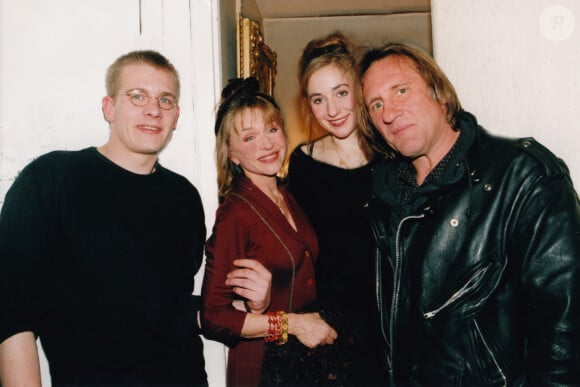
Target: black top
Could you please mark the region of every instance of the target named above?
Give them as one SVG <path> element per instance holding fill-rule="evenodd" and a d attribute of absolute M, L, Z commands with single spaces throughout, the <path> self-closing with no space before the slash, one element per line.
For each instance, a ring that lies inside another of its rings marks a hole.
<path fill-rule="evenodd" d="M 345 356 L 352 365 L 343 371 L 346 384 L 355 386 L 376 385 L 384 385 L 386 379 L 383 375 L 385 369 L 383 343 L 383 339 L 379 329 L 379 320 L 375 284 L 375 246 L 372 234 L 362 208 L 369 195 L 372 163 L 356 169 L 344 169 L 320 162 L 307 155 L 299 147 L 291 154 L 288 182 L 289 188 L 310 219 L 319 239 L 320 253 L 316 265 L 316 278 L 319 301 L 323 307 L 341 314 L 347 337 L 339 337 L 338 343 L 344 350 L 341 356 Z"/>
<path fill-rule="evenodd" d="M 206 231 L 202 206 L 198 191 L 184 178 L 158 165 L 151 175 L 134 174 L 116 165 L 104 157 L 94 148 L 71 152 L 53 152 L 36 159 L 22 171 L 7 194 L 0 218 L 0 342 L 19 332 L 32 331 L 39 335 L 49 363 L 53 385 L 189 385 L 206 384 L 201 342 L 196 322 L 197 300 L 192 294 L 195 274 L 200 267 Z"/>

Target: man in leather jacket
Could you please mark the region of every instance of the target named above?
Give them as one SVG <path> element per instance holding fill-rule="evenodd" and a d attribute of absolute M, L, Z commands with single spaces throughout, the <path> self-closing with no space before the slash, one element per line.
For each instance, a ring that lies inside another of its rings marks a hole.
<path fill-rule="evenodd" d="M 359 65 L 365 103 L 372 121 L 394 157 L 377 164 L 373 180 L 372 196 L 367 207 L 379 249 L 377 264 L 378 299 L 387 351 L 387 365 L 391 385 L 519 386 L 523 385 L 580 386 L 580 205 L 566 166 L 548 150 L 531 138 L 514 140 L 492 136 L 477 124 L 475 117 L 463 110 L 452 85 L 430 56 L 415 48 L 402 44 L 388 44 L 380 48 L 368 51 Z"/>

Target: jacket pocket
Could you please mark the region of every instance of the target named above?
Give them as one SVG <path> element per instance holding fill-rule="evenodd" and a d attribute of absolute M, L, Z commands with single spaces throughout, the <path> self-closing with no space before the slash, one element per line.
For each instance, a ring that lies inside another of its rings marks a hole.
<path fill-rule="evenodd" d="M 477 288 L 481 285 L 488 271 L 491 267 L 493 263 L 488 263 L 487 265 L 475 270 L 471 276 L 454 292 L 453 292 L 449 298 L 436 307 L 422 314 L 427 319 L 432 319 L 442 311 L 448 308 L 452 305 L 456 303 L 461 299 L 472 293 Z"/>

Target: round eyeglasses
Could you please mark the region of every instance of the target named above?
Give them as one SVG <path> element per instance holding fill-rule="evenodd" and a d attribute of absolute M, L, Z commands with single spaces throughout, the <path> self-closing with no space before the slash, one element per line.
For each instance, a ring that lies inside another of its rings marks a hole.
<path fill-rule="evenodd" d="M 133 105 L 141 107 L 148 105 L 149 101 L 153 98 L 157 100 L 158 106 L 162 109 L 166 110 L 170 110 L 177 106 L 177 98 L 170 94 L 163 95 L 158 97 L 154 97 L 150 96 L 145 92 L 141 90 L 131 90 L 129 91 L 118 95 L 123 95 L 127 96 Z"/>

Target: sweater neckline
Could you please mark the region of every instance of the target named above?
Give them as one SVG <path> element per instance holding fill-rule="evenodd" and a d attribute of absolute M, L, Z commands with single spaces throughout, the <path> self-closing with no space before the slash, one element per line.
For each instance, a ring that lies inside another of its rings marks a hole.
<path fill-rule="evenodd" d="M 100 160 L 102 164 L 106 166 L 110 169 L 127 176 L 130 176 L 135 179 L 139 179 L 143 180 L 147 179 L 151 179 L 160 174 L 162 167 L 157 160 L 153 167 L 153 172 L 146 174 L 141 174 L 130 171 L 124 168 L 111 160 L 104 155 L 98 150 L 96 146 L 89 147 L 89 149 L 96 159 Z"/>

